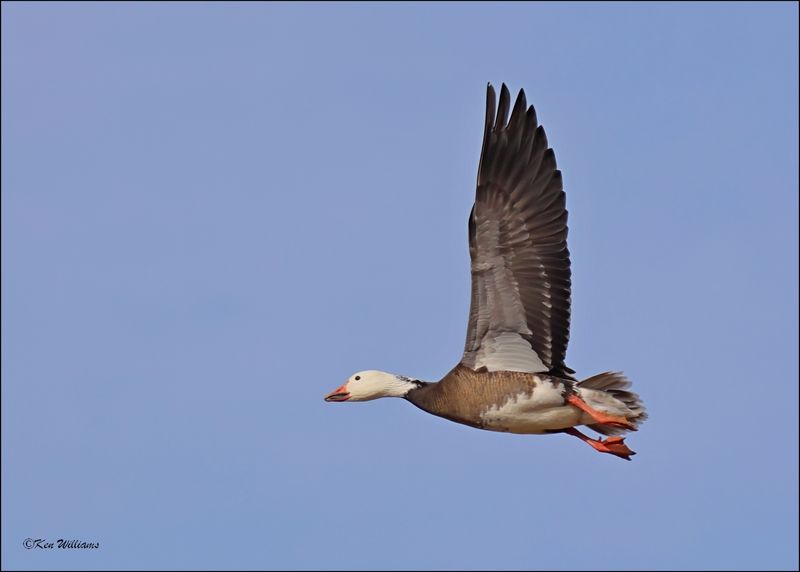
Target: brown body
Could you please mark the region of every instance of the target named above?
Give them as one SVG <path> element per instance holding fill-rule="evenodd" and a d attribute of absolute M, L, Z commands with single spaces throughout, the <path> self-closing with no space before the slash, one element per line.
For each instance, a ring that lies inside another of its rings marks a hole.
<path fill-rule="evenodd" d="M 459 364 L 437 383 L 426 384 L 407 393 L 406 399 L 424 411 L 453 421 L 478 428 L 499 431 L 508 431 L 512 429 L 494 425 L 485 417 L 490 410 L 500 408 L 511 399 L 518 398 L 532 400 L 536 392 L 552 394 L 555 388 L 559 395 L 554 403 L 551 397 L 551 403 L 543 402 L 542 406 L 567 406 L 567 398 L 574 393 L 574 381 L 555 378 L 547 375 L 508 371 L 488 372 L 477 372 Z"/>

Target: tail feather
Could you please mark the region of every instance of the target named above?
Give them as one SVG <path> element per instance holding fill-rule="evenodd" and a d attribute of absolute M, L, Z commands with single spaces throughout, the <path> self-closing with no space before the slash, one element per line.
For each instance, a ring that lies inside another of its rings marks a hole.
<path fill-rule="evenodd" d="M 646 409 L 638 394 L 629 390 L 631 383 L 621 372 L 605 372 L 585 379 L 577 384 L 580 389 L 595 390 L 603 393 L 622 403 L 626 409 L 625 416 L 634 426 L 634 430 L 648 418 Z M 624 429 L 604 424 L 593 424 L 587 426 L 600 433 L 606 435 L 618 435 L 627 431 Z"/>

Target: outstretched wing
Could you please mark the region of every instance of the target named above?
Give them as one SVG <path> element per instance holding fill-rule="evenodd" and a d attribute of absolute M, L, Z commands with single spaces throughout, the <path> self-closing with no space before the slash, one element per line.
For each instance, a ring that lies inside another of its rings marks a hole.
<path fill-rule="evenodd" d="M 469 220 L 469 234 L 472 282 L 471 305 L 466 344 L 462 364 L 475 370 L 501 371 L 546 372 L 568 378 L 573 372 L 564 362 L 569 334 L 571 291 L 571 276 L 569 254 L 567 247 L 567 214 L 561 176 L 542 127 L 538 126 L 534 108 L 527 106 L 524 91 L 520 91 L 509 120 L 510 95 L 506 85 L 502 86 L 496 113 L 494 88 L 488 85 L 484 140 L 478 173 L 476 199 Z"/>

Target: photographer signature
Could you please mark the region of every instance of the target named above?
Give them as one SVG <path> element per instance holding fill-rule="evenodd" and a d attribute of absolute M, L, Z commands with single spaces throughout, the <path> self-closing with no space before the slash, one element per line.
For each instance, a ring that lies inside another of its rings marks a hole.
<path fill-rule="evenodd" d="M 27 538 L 22 542 L 25 549 L 51 549 L 55 548 L 66 549 L 96 549 L 100 546 L 99 542 L 88 542 L 77 540 L 58 539 L 57 541 L 52 542 L 42 538 Z"/>

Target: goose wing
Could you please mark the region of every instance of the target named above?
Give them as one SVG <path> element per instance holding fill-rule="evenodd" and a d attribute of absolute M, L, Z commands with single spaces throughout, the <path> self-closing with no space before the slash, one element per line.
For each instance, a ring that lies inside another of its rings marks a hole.
<path fill-rule="evenodd" d="M 547 372 L 564 378 L 575 372 L 564 364 L 569 334 L 571 294 L 571 275 L 569 253 L 567 246 L 567 214 L 561 174 L 557 168 L 553 150 L 549 148 L 544 129 L 538 125 L 534 108 L 527 106 L 524 91 L 520 91 L 509 120 L 510 96 L 507 87 L 503 83 L 497 108 L 494 87 L 488 86 L 484 137 L 478 174 L 476 198 L 469 220 L 472 289 L 468 331 L 462 364 L 474 370 L 500 371 Z"/>

